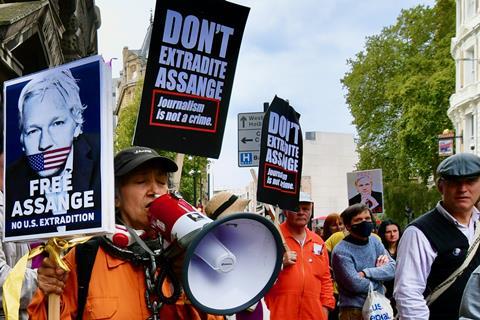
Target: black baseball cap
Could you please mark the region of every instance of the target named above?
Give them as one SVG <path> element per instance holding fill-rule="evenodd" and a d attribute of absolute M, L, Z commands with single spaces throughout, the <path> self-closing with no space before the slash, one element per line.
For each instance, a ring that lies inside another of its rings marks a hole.
<path fill-rule="evenodd" d="M 155 150 L 146 147 L 142 147 L 134 146 L 135 147 L 128 148 L 121 151 L 115 156 L 114 161 L 114 169 L 116 177 L 124 176 L 141 165 L 148 161 L 156 162 L 164 171 L 169 172 L 175 172 L 179 169 L 175 162 L 168 158 L 160 156 Z"/>
<path fill-rule="evenodd" d="M 442 161 L 437 168 L 437 172 L 438 176 L 444 179 L 450 180 L 472 178 L 480 176 L 480 157 L 474 154 L 470 153 L 458 153 L 451 156 Z"/>

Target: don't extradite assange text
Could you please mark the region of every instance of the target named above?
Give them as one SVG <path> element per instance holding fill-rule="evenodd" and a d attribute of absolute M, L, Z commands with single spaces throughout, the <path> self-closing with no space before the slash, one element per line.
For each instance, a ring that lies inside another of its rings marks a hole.
<path fill-rule="evenodd" d="M 218 158 L 220 152 L 238 55 L 241 41 L 249 9 L 226 1 L 215 0 L 203 2 L 165 0 L 157 4 L 152 32 L 158 36 L 151 38 L 141 104 L 134 137 L 134 144 L 189 154 L 214 158 Z M 158 135 L 170 137 L 167 139 L 155 139 Z"/>

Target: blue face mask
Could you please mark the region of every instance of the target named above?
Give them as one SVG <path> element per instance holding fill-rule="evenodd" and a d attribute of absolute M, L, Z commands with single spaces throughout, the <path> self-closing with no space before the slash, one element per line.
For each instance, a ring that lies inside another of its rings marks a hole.
<path fill-rule="evenodd" d="M 373 229 L 373 222 L 369 221 L 362 221 L 361 223 L 353 224 L 351 226 L 351 232 L 361 237 L 369 237 Z"/>

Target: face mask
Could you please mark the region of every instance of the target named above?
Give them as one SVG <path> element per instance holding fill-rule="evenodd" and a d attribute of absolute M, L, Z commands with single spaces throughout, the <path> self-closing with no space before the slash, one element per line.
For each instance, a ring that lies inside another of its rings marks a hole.
<path fill-rule="evenodd" d="M 351 232 L 361 237 L 369 237 L 373 229 L 373 223 L 370 221 L 361 221 L 363 222 L 351 225 Z"/>

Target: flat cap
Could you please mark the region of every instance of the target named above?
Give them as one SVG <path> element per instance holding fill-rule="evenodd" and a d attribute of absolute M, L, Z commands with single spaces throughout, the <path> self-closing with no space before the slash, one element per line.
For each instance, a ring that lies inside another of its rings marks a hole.
<path fill-rule="evenodd" d="M 470 153 L 458 153 L 445 159 L 441 162 L 437 168 L 437 172 L 438 176 L 447 179 L 455 179 L 468 178 L 480 176 L 480 157 L 474 154 Z"/>

